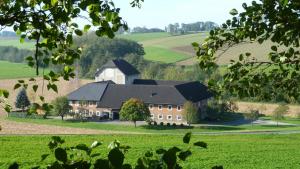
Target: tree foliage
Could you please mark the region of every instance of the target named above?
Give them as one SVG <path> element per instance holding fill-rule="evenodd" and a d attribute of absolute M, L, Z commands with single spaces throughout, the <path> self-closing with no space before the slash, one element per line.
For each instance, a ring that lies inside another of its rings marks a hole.
<path fill-rule="evenodd" d="M 277 124 L 278 127 L 278 121 L 284 119 L 285 114 L 289 111 L 289 106 L 286 104 L 281 104 L 274 110 L 273 115 L 273 119 L 276 120 Z"/>
<path fill-rule="evenodd" d="M 121 109 L 120 112 L 120 119 L 123 120 L 128 120 L 133 122 L 136 128 L 136 121 L 142 121 L 147 120 L 150 116 L 150 112 L 148 108 L 141 100 L 133 98 L 131 98 L 123 104 Z"/>
<path fill-rule="evenodd" d="M 29 105 L 30 107 L 30 102 L 27 95 L 26 91 L 24 88 L 20 90 L 16 98 L 15 105 L 16 108 L 22 109 L 23 113 L 26 107 L 27 108 Z"/>
<path fill-rule="evenodd" d="M 113 39 L 115 31 L 116 33 L 121 27 L 127 30 L 127 24 L 119 15 L 120 9 L 116 7 L 112 1 L 106 1 L 98 0 L 94 1 L 84 0 L 83 1 L 79 0 L 68 1 L 64 0 L 34 0 L 22 1 L 7 0 L 1 1 L 0 8 L 0 23 L 1 29 L 5 27 L 12 27 L 13 29 L 20 38 L 20 42 L 24 42 L 25 38 L 35 42 L 35 48 L 33 56 L 29 56 L 25 59 L 30 67 L 35 67 L 37 76 L 41 73 L 39 69 L 41 65 L 46 66 L 50 64 L 62 66 L 63 68 L 61 72 L 50 71 L 46 74 L 43 70 L 43 79 L 47 81 L 47 89 L 57 92 L 57 87 L 55 83 L 62 76 L 66 81 L 75 76 L 73 64 L 76 60 L 80 58 L 82 48 L 73 44 L 74 36 L 81 36 L 92 27 L 96 30 L 95 33 L 99 37 L 106 36 Z M 84 28 L 79 27 L 78 18 L 84 18 L 90 23 L 82 27 Z M 140 7 L 142 0 L 132 0 L 131 6 L 135 6 Z M 41 96 L 40 99 L 43 102 L 42 109 L 49 109 L 49 106 Z M 25 81 L 23 81 L 14 87 L 17 88 L 22 86 L 26 88 L 28 86 Z M 4 106 L 6 110 L 10 111 L 8 104 L 5 101 Z M 38 86 L 34 84 L 34 90 L 36 91 Z M 30 81 L 35 81 L 35 79 L 30 79 Z"/>
<path fill-rule="evenodd" d="M 253 1 L 251 5 L 242 4 L 244 11 L 239 13 L 235 8 L 229 12 L 234 17 L 226 21 L 222 26 L 210 31 L 210 35 L 201 45 L 197 43 L 192 43 L 196 50 L 200 67 L 204 69 L 209 69 L 218 66 L 216 62 L 223 52 L 226 52 L 229 48 L 242 43 L 250 43 L 257 42 L 260 44 L 270 41 L 274 44 L 270 49 L 268 55 L 263 59 L 258 56 L 253 56 L 246 50 L 240 54 L 238 60 L 232 60 L 224 77 L 224 81 L 220 83 L 210 81 L 209 86 L 215 86 L 220 92 L 228 91 L 233 95 L 241 97 L 257 97 L 266 100 L 270 100 L 279 93 L 283 93 L 294 100 L 299 100 L 300 90 L 300 63 L 299 38 L 300 32 L 299 28 L 300 22 L 300 2 L 297 0 L 273 0 L 273 1 L 259 0 L 261 2 Z M 216 55 L 216 51 L 221 51 L 220 55 Z"/>
<path fill-rule="evenodd" d="M 250 120 L 252 125 L 254 124 L 252 123 L 256 120 L 259 120 L 257 119 L 261 116 L 260 115 L 259 111 L 254 109 L 250 109 L 250 112 L 249 113 L 245 113 L 244 115 L 246 119 Z"/>
<path fill-rule="evenodd" d="M 200 114 L 198 109 L 192 102 L 188 101 L 184 104 L 183 108 L 183 112 L 184 118 L 189 125 L 193 123 L 198 123 L 200 119 Z"/>
<path fill-rule="evenodd" d="M 61 97 L 57 97 L 52 103 L 53 107 L 52 113 L 53 111 L 53 115 L 56 115 L 61 116 L 62 120 L 63 120 L 64 117 L 69 111 L 72 107 L 69 104 L 67 97 L 63 97 L 65 96 Z"/>

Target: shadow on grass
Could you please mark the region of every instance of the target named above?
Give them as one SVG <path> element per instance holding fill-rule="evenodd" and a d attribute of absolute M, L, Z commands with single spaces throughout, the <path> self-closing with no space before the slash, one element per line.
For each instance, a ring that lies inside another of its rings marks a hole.
<path fill-rule="evenodd" d="M 200 126 L 195 128 L 210 130 L 224 131 L 237 130 L 243 130 L 244 128 L 237 127 L 233 126 Z"/>
<path fill-rule="evenodd" d="M 181 129 L 192 129 L 195 127 L 191 126 L 169 126 L 163 125 L 165 126 L 159 125 L 142 125 L 144 126 L 140 126 L 145 129 L 158 130 L 166 130 Z"/>

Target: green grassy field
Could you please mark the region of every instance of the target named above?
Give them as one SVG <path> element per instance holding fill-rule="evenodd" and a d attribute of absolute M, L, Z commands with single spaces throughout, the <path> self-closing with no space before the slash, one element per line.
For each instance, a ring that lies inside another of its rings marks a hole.
<path fill-rule="evenodd" d="M 0 79 L 12 79 L 17 78 L 34 77 L 35 75 L 35 69 L 32 68 L 28 66 L 24 63 L 14 63 L 6 61 L 0 61 Z"/>
<path fill-rule="evenodd" d="M 172 63 L 187 59 L 188 58 L 190 58 L 184 54 L 183 54 L 170 50 L 164 48 L 151 46 L 148 46 L 144 48 L 146 53 L 144 56 L 145 59 L 159 62 L 168 63 Z M 173 57 L 170 57 L 171 56 Z"/>
<path fill-rule="evenodd" d="M 121 35 L 117 35 L 118 39 L 119 38 L 127 39 L 139 42 L 144 41 L 156 39 L 158 39 L 171 36 L 169 33 L 163 32 L 159 32 L 157 33 L 141 33 L 131 34 Z"/>
<path fill-rule="evenodd" d="M 163 133 L 176 134 L 182 134 L 188 132 L 200 133 L 201 132 L 219 132 L 228 131 L 232 132 L 251 131 L 279 131 L 296 130 L 300 130 L 300 126 L 275 126 L 277 125 L 272 126 L 256 125 L 247 124 L 235 126 L 229 126 L 231 125 L 223 126 L 202 126 L 190 128 L 189 127 L 181 128 L 179 126 L 176 128 L 172 127 L 160 126 L 147 126 L 149 125 L 134 127 L 132 123 L 132 125 L 123 125 L 107 124 L 99 122 L 84 122 L 64 121 L 56 119 L 37 119 L 19 118 L 15 118 L 11 117 L 7 119 L 12 121 L 32 123 L 39 124 L 45 124 L 58 126 L 62 126 L 78 128 L 95 129 L 101 130 L 118 131 L 128 132 L 145 133 L 159 134 Z M 298 120 L 295 124 L 299 123 Z"/>
<path fill-rule="evenodd" d="M 296 150 L 300 148 L 299 140 L 300 134 L 294 134 L 292 135 L 235 135 L 213 136 L 192 136 L 192 142 L 199 141 L 205 141 L 208 145 L 208 149 L 192 148 L 193 155 L 185 162 L 183 166 L 188 169 L 210 168 L 215 165 L 222 165 L 226 168 L 231 169 L 263 169 L 286 168 L 300 168 L 299 157 L 300 159 L 300 152 Z M 95 140 L 102 141 L 103 145 L 99 147 L 96 151 L 100 153 L 103 158 L 107 155 L 107 145 L 113 140 L 118 139 L 121 143 L 132 147 L 126 155 L 126 163 L 136 164 L 136 159 L 148 150 L 154 150 L 158 148 L 164 147 L 168 148 L 173 146 L 184 147 L 181 136 L 174 136 L 168 135 L 164 136 L 154 135 L 92 135 L 94 136 L 85 135 L 83 136 L 62 136 L 68 145 L 75 145 L 82 143 L 89 145 Z M 47 145 L 50 140 L 50 136 L 0 136 L 0 168 L 7 168 L 8 164 L 16 161 L 20 163 L 22 168 L 27 168 L 36 164 L 40 164 L 41 154 L 51 153 L 48 148 Z M 53 160 L 50 158 L 41 164 L 45 165 Z"/>
<path fill-rule="evenodd" d="M 0 46 L 11 46 L 16 47 L 22 49 L 28 49 L 30 50 L 34 48 L 34 43 L 32 42 L 28 42 L 20 43 L 19 39 L 17 38 L 0 38 Z"/>

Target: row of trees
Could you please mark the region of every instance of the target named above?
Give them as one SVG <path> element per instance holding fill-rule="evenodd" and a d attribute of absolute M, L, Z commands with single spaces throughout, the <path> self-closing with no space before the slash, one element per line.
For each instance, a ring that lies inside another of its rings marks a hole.
<path fill-rule="evenodd" d="M 169 24 L 169 25 L 165 27 L 165 31 L 173 35 L 177 35 L 191 33 L 206 31 L 209 31 L 219 26 L 216 23 L 209 21 L 205 22 L 201 22 L 189 23 L 188 24 L 182 23 L 181 25 L 178 23 L 173 24 Z"/>
<path fill-rule="evenodd" d="M 19 63 L 24 62 L 26 57 L 32 55 L 33 53 L 32 51 L 25 49 L 20 49 L 15 47 L 9 46 L 0 46 L 0 51 L 1 55 L 0 56 L 0 60 L 5 60 L 7 61 Z"/>
<path fill-rule="evenodd" d="M 166 32 L 164 30 L 157 28 L 153 28 L 139 27 L 135 27 L 129 30 L 131 31 L 129 32 L 134 33 L 149 33 L 162 32 Z"/>

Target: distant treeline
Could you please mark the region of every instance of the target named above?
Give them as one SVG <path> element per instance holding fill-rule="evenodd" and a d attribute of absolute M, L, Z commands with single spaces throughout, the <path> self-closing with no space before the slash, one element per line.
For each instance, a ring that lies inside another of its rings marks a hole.
<path fill-rule="evenodd" d="M 199 22 L 191 23 L 187 24 L 183 23 L 181 25 L 178 23 L 173 24 L 169 24 L 169 25 L 165 27 L 165 31 L 173 35 L 177 35 L 184 34 L 192 33 L 205 31 L 209 31 L 219 26 L 216 23 L 209 21 L 206 22 Z"/>
<path fill-rule="evenodd" d="M 20 49 L 15 47 L 9 46 L 0 46 L 0 60 L 5 60 L 7 61 L 19 63 L 24 62 L 25 58 L 28 56 L 32 55 L 33 53 L 32 51 L 24 49 Z"/>

